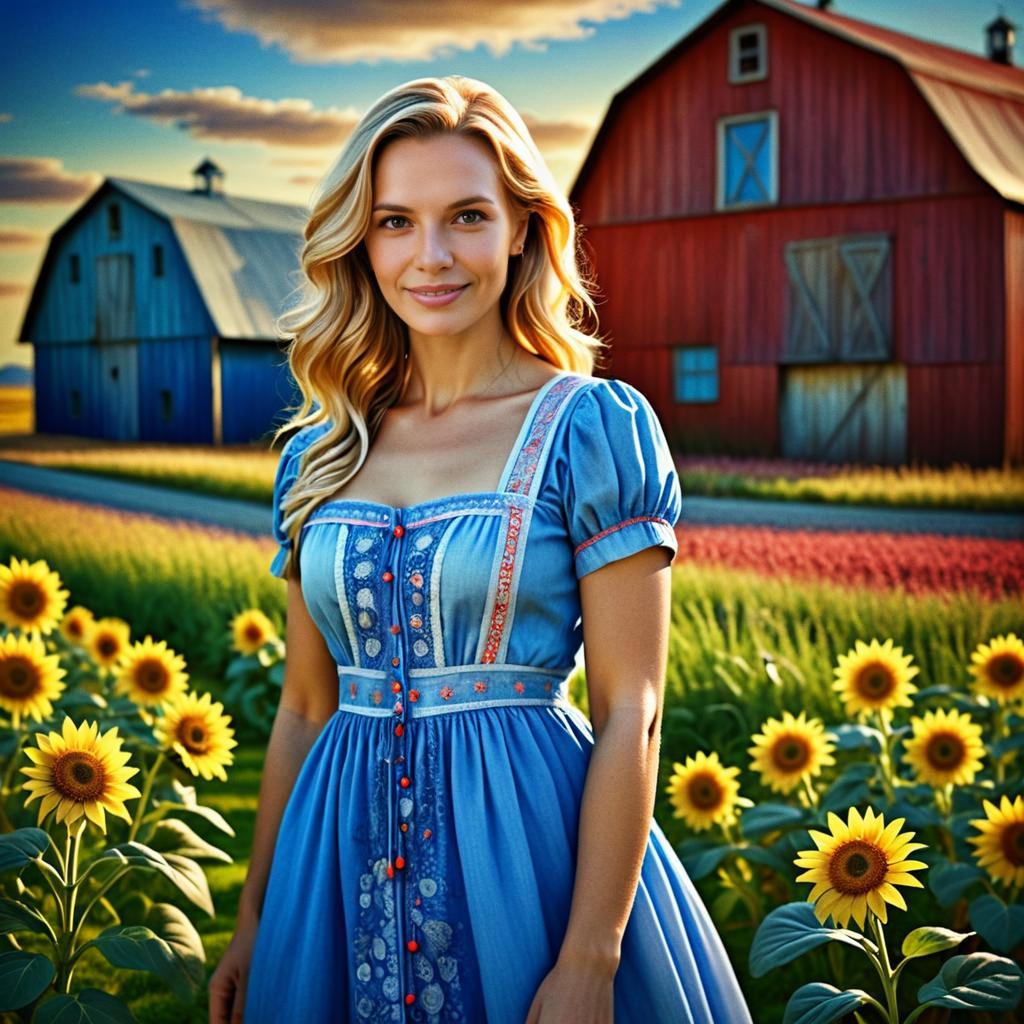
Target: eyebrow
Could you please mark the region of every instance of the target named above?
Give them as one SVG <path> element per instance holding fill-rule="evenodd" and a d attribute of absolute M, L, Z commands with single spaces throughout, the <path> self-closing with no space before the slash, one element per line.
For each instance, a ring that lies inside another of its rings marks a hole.
<path fill-rule="evenodd" d="M 497 206 L 492 200 L 485 196 L 472 196 L 454 202 L 448 205 L 445 209 L 450 210 L 471 204 L 485 203 L 493 206 Z M 374 205 L 371 212 L 376 212 L 380 210 L 393 210 L 403 212 L 414 212 L 412 208 L 400 205 L 387 203 L 379 203 Z"/>

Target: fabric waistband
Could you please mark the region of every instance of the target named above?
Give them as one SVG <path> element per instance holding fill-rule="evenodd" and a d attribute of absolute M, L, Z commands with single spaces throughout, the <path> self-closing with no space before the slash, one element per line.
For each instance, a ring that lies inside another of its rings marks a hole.
<path fill-rule="evenodd" d="M 405 682 L 396 673 L 338 665 L 339 695 L 339 710 L 374 716 L 402 716 L 414 718 L 457 711 L 498 706 L 569 705 L 568 678 L 575 666 L 553 669 L 503 664 L 474 664 L 423 669 L 412 669 L 404 673 Z"/>

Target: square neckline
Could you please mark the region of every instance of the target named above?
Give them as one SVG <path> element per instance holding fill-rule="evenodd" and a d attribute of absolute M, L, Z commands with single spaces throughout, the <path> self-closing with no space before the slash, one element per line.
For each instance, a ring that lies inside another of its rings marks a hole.
<path fill-rule="evenodd" d="M 500 497 L 506 493 L 507 483 L 542 401 L 556 382 L 567 376 L 573 375 L 573 371 L 564 369 L 553 375 L 537 390 L 529 406 L 512 447 L 504 463 L 497 490 L 464 492 L 449 494 L 406 505 L 397 506 L 375 500 L 344 497 L 328 500 L 317 506 L 310 515 L 309 526 L 322 510 L 333 508 L 360 507 L 383 510 L 398 517 L 402 515 L 450 502 Z"/>

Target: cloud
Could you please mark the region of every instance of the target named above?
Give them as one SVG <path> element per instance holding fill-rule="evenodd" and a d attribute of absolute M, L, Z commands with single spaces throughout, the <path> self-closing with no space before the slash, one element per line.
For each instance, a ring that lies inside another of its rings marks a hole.
<path fill-rule="evenodd" d="M 45 243 L 47 235 L 42 232 L 19 228 L 0 228 L 0 249 L 36 248 Z"/>
<path fill-rule="evenodd" d="M 116 104 L 116 111 L 175 126 L 196 138 L 250 143 L 259 142 L 269 146 L 325 147 L 338 145 L 356 125 L 360 116 L 355 110 L 332 108 L 316 111 L 308 99 L 265 100 L 244 95 L 237 87 L 227 86 L 195 89 L 187 92 L 166 90 L 153 94 L 136 92 L 134 82 L 124 81 L 116 85 L 103 82 L 77 86 L 75 92 L 80 95 Z"/>
<path fill-rule="evenodd" d="M 227 86 L 195 89 L 189 92 L 166 90 L 156 94 L 136 92 L 134 82 L 124 81 L 114 85 L 105 82 L 79 85 L 75 90 L 77 94 L 117 105 L 114 110 L 177 127 L 196 138 L 245 143 L 259 142 L 271 147 L 337 148 L 353 130 L 362 114 L 353 109 L 330 108 L 318 111 L 307 99 L 268 100 L 244 95 L 237 87 Z M 548 152 L 581 147 L 594 129 L 591 124 L 564 120 L 546 120 L 524 112 L 523 116 L 540 150 Z M 326 171 L 330 160 L 306 162 L 305 166 L 320 166 Z M 301 156 L 292 160 L 301 167 Z"/>
<path fill-rule="evenodd" d="M 81 200 L 93 191 L 102 182 L 102 176 L 95 174 L 71 174 L 64 170 L 62 162 L 58 158 L 39 157 L 14 158 L 0 157 L 0 202 L 40 204 L 49 203 L 65 203 Z"/>
<path fill-rule="evenodd" d="M 205 20 L 218 22 L 230 31 L 255 35 L 264 46 L 277 45 L 300 63 L 376 63 L 380 61 L 428 61 L 484 46 L 496 57 L 504 56 L 517 44 L 528 50 L 544 51 L 546 42 L 585 39 L 595 34 L 594 23 L 627 19 L 638 13 L 652 13 L 660 7 L 679 7 L 680 0 L 493 0 L 487 3 L 467 3 L 463 0 L 437 0 L 428 4 L 420 0 L 350 0 L 329 4 L 319 0 L 188 0 L 184 5 L 198 9 Z"/>

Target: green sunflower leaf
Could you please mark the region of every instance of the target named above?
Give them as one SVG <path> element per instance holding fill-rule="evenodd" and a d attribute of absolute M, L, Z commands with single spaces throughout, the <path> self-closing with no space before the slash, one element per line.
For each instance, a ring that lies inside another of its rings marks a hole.
<path fill-rule="evenodd" d="M 39 857 L 50 846 L 50 836 L 41 828 L 20 828 L 12 832 L 0 835 L 0 871 L 19 870 Z"/>
<path fill-rule="evenodd" d="M 1009 953 L 1024 941 L 1024 905 L 1016 904 L 1008 905 L 994 895 L 982 895 L 973 900 L 968 909 L 970 923 L 986 942 L 998 952 Z"/>
<path fill-rule="evenodd" d="M 786 1007 L 783 1024 L 831 1024 L 846 1017 L 859 1006 L 867 1004 L 872 998 L 863 990 L 852 990 L 842 991 L 829 984 L 821 983 L 811 983 L 803 986 L 796 991 L 790 999 Z"/>
<path fill-rule="evenodd" d="M 1011 960 L 986 953 L 953 956 L 943 965 L 938 975 L 918 990 L 918 1001 L 924 1004 L 963 1010 L 1012 1010 L 1019 1004 L 1024 986 L 1024 977 L 1019 966 Z"/>
<path fill-rule="evenodd" d="M 136 1020 L 127 1007 L 120 999 L 97 989 L 88 988 L 71 995 L 58 995 L 41 1004 L 32 1018 L 32 1024 L 136 1024 Z"/>
<path fill-rule="evenodd" d="M 46 956 L 15 950 L 0 952 L 0 1011 L 10 1011 L 20 1009 L 35 1000 L 47 987 L 53 979 L 55 971 L 54 965 Z"/>
<path fill-rule="evenodd" d="M 806 952 L 830 941 L 838 941 L 862 950 L 867 942 L 860 934 L 852 930 L 827 927 L 819 923 L 814 913 L 813 905 L 808 902 L 792 902 L 774 909 L 762 921 L 756 933 L 750 950 L 749 961 L 750 972 L 755 977 L 761 977 L 773 968 L 786 964 Z"/>
<path fill-rule="evenodd" d="M 961 933 L 935 926 L 927 926 L 917 928 L 908 934 L 902 944 L 902 954 L 908 959 L 926 956 L 956 947 L 974 932 Z"/>

